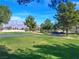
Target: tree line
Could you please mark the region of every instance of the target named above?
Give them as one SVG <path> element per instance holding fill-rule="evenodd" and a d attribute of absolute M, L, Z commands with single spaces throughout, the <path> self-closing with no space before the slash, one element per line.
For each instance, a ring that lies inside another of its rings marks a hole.
<path fill-rule="evenodd" d="M 40 25 L 40 30 L 41 32 L 45 31 L 49 32 L 53 30 L 54 28 L 54 30 L 59 29 L 63 30 L 63 33 L 65 30 L 67 36 L 68 34 L 68 32 L 73 26 L 77 29 L 78 28 L 79 24 L 79 17 L 78 13 L 79 15 L 79 10 L 76 10 L 76 4 L 73 3 L 69 1 L 66 2 L 62 1 L 56 6 L 55 7 L 55 8 L 57 12 L 55 16 L 55 18 L 57 21 L 57 23 L 55 24 L 52 23 L 50 19 L 47 19 L 44 21 L 45 22 Z M 9 6 L 6 6 L 0 5 L 0 24 L 5 23 L 9 21 L 10 17 L 12 14 L 8 7 Z M 28 26 L 30 31 L 35 31 L 35 30 L 37 26 L 36 21 L 35 23 L 35 18 L 34 17 L 30 15 L 31 16 L 26 17 L 25 22 L 24 24 Z M 53 3 L 51 0 L 51 5 L 49 6 L 53 7 L 53 6 L 52 2 Z M 76 34 L 77 32 L 77 31 L 76 29 Z"/>

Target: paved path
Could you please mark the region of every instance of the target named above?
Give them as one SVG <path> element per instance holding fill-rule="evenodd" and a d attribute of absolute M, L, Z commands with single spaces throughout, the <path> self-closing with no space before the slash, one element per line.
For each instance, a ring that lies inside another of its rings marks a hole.
<path fill-rule="evenodd" d="M 16 37 L 23 36 L 31 36 L 33 34 L 0 34 L 0 38 L 12 37 Z"/>

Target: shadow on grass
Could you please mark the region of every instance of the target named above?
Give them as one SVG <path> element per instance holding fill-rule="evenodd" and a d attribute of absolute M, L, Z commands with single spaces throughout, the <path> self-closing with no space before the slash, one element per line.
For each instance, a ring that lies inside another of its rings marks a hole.
<path fill-rule="evenodd" d="M 35 52 L 31 49 L 28 49 L 24 50 L 18 49 L 14 52 L 13 53 L 9 53 L 10 50 L 11 52 L 11 49 L 6 49 L 8 48 L 2 45 L 1 47 L 0 45 L 0 59 L 46 59 L 44 57 L 36 53 L 33 53 Z"/>
<path fill-rule="evenodd" d="M 18 49 L 14 52 L 13 53 L 9 53 L 10 50 L 11 52 L 11 49 L 9 49 L 6 47 L 2 45 L 0 47 L 0 59 L 79 59 L 79 46 L 78 46 L 74 44 L 66 44 L 60 45 L 54 44 L 56 45 L 34 45 L 33 47 L 37 49 L 32 50 L 34 49 L 28 49 L 28 48 L 24 50 L 20 49 Z M 58 57 L 59 58 L 54 58 L 50 56 Z"/>
<path fill-rule="evenodd" d="M 79 46 L 77 46 L 73 44 L 66 44 L 60 45 L 54 44 L 56 45 L 51 46 L 53 45 L 36 45 L 33 47 L 38 48 L 37 52 L 42 53 L 46 55 L 51 55 L 57 57 L 59 57 L 59 59 L 79 59 Z M 55 59 L 53 57 L 49 59 Z M 48 56 L 47 58 L 49 58 Z"/>

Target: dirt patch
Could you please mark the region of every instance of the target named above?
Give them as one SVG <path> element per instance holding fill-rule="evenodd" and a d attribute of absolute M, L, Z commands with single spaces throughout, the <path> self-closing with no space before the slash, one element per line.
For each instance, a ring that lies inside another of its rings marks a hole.
<path fill-rule="evenodd" d="M 75 39 L 72 37 L 62 37 L 65 39 Z"/>
<path fill-rule="evenodd" d="M 48 44 L 48 42 L 46 41 L 41 41 L 40 44 Z"/>

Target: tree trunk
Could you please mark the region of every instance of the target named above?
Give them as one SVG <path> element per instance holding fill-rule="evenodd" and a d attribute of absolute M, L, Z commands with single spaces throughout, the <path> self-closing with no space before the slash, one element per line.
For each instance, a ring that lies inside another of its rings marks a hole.
<path fill-rule="evenodd" d="M 77 34 L 77 29 L 78 29 L 76 25 L 76 29 L 75 33 Z"/>
<path fill-rule="evenodd" d="M 66 36 L 68 36 L 68 29 L 66 29 Z"/>
<path fill-rule="evenodd" d="M 63 29 L 63 34 L 65 31 L 65 29 Z"/>

